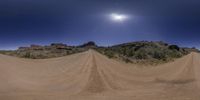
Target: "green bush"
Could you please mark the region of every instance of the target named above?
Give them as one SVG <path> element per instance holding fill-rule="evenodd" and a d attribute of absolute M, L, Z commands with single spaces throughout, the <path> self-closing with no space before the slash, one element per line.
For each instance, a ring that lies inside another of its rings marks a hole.
<path fill-rule="evenodd" d="M 176 45 L 170 45 L 168 48 L 171 50 L 175 50 L 179 51 L 181 49 Z"/>
<path fill-rule="evenodd" d="M 31 56 L 30 52 L 26 52 L 25 55 L 22 56 L 26 58 L 31 58 Z"/>
<path fill-rule="evenodd" d="M 128 58 L 123 58 L 123 62 L 124 61 L 127 63 L 132 63 L 132 61 Z"/>
<path fill-rule="evenodd" d="M 153 52 L 153 53 L 152 57 L 159 60 L 166 60 L 166 55 L 161 49 L 160 51 L 156 50 Z"/>
<path fill-rule="evenodd" d="M 110 58 L 113 58 L 114 57 L 114 53 L 111 51 L 105 51 L 105 53 L 104 54 Z"/>
<path fill-rule="evenodd" d="M 147 59 L 148 57 L 147 52 L 144 50 L 140 50 L 136 52 L 134 56 L 135 56 L 136 59 Z"/>

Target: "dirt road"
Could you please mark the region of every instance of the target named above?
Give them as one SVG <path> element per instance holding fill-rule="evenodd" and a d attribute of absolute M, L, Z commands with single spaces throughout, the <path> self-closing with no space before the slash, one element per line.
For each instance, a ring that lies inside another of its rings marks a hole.
<path fill-rule="evenodd" d="M 89 51 L 68 56 L 64 57 L 48 59 L 37 60 L 17 58 L 3 55 L 0 55 L 0 100 L 200 100 L 200 54 L 192 53 L 173 62 L 157 66 L 142 67 L 138 65 L 128 64 L 110 59 L 100 54 L 93 50 L 89 50 Z"/>

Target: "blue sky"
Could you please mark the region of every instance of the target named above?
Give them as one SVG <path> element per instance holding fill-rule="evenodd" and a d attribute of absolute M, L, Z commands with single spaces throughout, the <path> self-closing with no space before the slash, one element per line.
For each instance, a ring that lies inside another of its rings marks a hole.
<path fill-rule="evenodd" d="M 66 43 L 70 45 L 78 45 L 88 41 L 95 41 L 98 45 L 102 45 L 106 46 L 126 42 L 147 40 L 152 41 L 163 41 L 174 44 L 177 44 L 181 46 L 195 47 L 200 48 L 200 1 L 196 0 L 0 0 L 0 49 L 14 49 L 20 46 L 26 46 L 32 44 L 39 44 L 44 45 L 49 44 L 53 42 L 61 42 Z M 115 22 L 110 19 L 109 15 L 113 13 L 123 14 L 131 17 L 123 22 Z"/>

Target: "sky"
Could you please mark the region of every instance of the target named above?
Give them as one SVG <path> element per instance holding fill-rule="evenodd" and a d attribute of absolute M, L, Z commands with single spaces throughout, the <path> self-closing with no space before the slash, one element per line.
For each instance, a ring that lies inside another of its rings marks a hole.
<path fill-rule="evenodd" d="M 172 44 L 176 44 L 181 46 L 192 47 L 200 48 L 200 0 L 0 0 L 0 49 L 15 49 L 20 46 L 26 46 L 33 44 L 46 45 L 52 43 L 58 43 L 62 42 L 71 45 L 78 45 L 84 43 L 88 41 L 95 41 L 99 45 L 104 46 L 108 46 L 121 43 L 127 42 L 147 40 L 150 41 L 164 41 Z"/>

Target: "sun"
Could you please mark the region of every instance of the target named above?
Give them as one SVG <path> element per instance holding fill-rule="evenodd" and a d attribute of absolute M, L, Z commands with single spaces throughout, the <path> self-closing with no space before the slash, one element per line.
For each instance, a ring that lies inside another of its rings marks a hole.
<path fill-rule="evenodd" d="M 111 21 L 112 20 L 116 22 L 122 22 L 128 19 L 130 17 L 128 15 L 122 14 L 121 14 L 114 13 L 110 14 Z"/>

